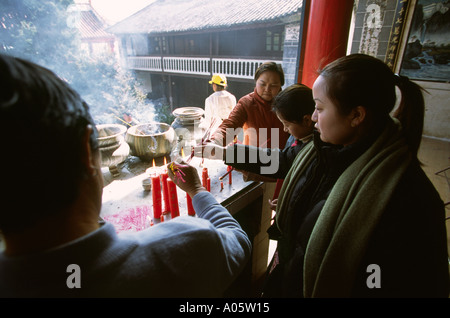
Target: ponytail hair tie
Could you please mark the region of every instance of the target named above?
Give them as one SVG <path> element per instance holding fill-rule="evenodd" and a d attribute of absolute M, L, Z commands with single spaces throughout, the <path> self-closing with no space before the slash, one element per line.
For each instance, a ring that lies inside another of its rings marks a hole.
<path fill-rule="evenodd" d="M 409 81 L 409 78 L 406 76 L 401 75 L 396 73 L 395 75 L 394 73 L 394 84 L 398 86 Z"/>

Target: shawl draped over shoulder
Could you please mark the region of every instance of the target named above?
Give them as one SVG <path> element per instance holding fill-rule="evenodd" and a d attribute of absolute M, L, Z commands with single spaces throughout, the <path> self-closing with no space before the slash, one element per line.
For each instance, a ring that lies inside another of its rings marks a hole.
<path fill-rule="evenodd" d="M 364 153 L 344 171 L 335 184 L 320 214 L 314 227 L 306 249 L 304 264 L 304 297 L 349 297 L 357 270 L 373 231 L 385 209 L 398 183 L 412 159 L 409 149 L 402 135 L 400 125 L 397 120 L 393 119 L 388 121 L 385 129 L 368 150 Z M 288 202 L 297 181 L 317 155 L 312 141 L 298 154 L 283 184 L 278 201 L 276 219 L 280 229 L 286 228 Z"/>

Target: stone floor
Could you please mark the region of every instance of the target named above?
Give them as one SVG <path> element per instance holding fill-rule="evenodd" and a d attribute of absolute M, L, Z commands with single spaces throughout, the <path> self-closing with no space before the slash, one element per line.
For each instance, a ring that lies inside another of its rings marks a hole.
<path fill-rule="evenodd" d="M 450 254 L 450 140 L 443 140 L 423 137 L 419 152 L 419 158 L 423 164 L 423 169 L 438 191 L 444 203 L 449 203 L 446 207 L 447 245 Z"/>

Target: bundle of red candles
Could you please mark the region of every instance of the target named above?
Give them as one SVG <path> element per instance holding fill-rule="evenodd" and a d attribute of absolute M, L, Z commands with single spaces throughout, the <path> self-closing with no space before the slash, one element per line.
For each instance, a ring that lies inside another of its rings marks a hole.
<path fill-rule="evenodd" d="M 155 166 L 155 162 L 153 159 L 153 169 L 151 169 L 150 173 L 152 189 L 153 211 L 153 215 L 155 219 L 160 219 L 161 223 L 169 212 L 172 219 L 180 215 L 177 191 L 177 185 L 168 177 L 166 157 L 164 159 L 164 171 L 160 174 L 158 174 Z M 208 174 L 208 168 L 203 167 L 202 172 L 202 184 L 210 193 L 211 189 L 211 180 Z M 192 198 L 186 192 L 187 208 L 188 215 L 195 216 L 195 213 L 192 202 Z M 232 167 L 228 165 L 226 174 L 219 178 L 221 182 L 221 189 L 223 189 L 223 184 L 222 179 L 229 175 L 229 184 L 232 184 Z M 162 203 L 164 200 L 164 207 Z"/>
<path fill-rule="evenodd" d="M 180 215 L 179 211 L 177 191 L 176 186 L 172 180 L 168 176 L 167 169 L 165 168 L 163 173 L 158 174 L 155 167 L 155 162 L 153 159 L 153 170 L 150 172 L 151 176 L 152 191 L 153 211 L 153 215 L 155 219 L 159 219 L 164 220 L 164 216 L 170 212 L 172 219 Z M 164 201 L 164 211 L 163 209 L 162 200 L 162 196 Z M 166 167 L 166 158 L 164 158 L 164 163 Z M 160 194 L 162 189 L 162 195 Z"/>
<path fill-rule="evenodd" d="M 172 219 L 180 215 L 177 190 L 177 185 L 168 177 L 166 158 L 164 158 L 164 164 L 165 168 L 162 174 L 157 173 L 154 159 L 153 162 L 153 168 L 150 173 L 152 188 L 153 214 L 154 218 L 164 221 L 165 215 L 170 214 Z M 194 217 L 195 213 L 190 196 L 186 193 L 188 214 L 189 215 Z M 164 201 L 164 205 L 163 207 L 162 201 Z"/>
<path fill-rule="evenodd" d="M 167 178 L 167 186 L 168 190 L 169 204 L 171 216 L 172 219 L 180 215 L 179 211 L 178 200 L 176 184 L 169 178 L 168 180 Z"/>
<path fill-rule="evenodd" d="M 161 189 L 160 176 L 155 173 L 154 175 L 151 175 L 152 193 L 153 211 L 153 215 L 155 219 L 159 219 L 161 216 L 162 210 L 161 193 Z"/>

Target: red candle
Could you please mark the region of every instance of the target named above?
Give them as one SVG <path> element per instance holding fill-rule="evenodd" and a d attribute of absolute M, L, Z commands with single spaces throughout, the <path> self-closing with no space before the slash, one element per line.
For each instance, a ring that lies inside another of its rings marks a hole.
<path fill-rule="evenodd" d="M 249 145 L 250 144 L 249 141 L 249 135 L 245 135 L 244 140 L 244 145 Z"/>
<path fill-rule="evenodd" d="M 186 193 L 187 205 L 188 215 L 191 216 L 195 216 L 195 211 L 193 207 L 192 200 L 189 194 Z"/>
<path fill-rule="evenodd" d="M 206 187 L 207 191 L 211 192 L 211 186 L 210 179 L 208 176 L 207 181 Z"/>
<path fill-rule="evenodd" d="M 168 212 L 170 211 L 170 205 L 168 189 L 167 184 L 168 174 L 167 172 L 163 172 L 165 173 L 161 174 L 161 179 L 163 194 L 164 204 L 164 208 L 163 212 L 167 213 Z"/>
<path fill-rule="evenodd" d="M 172 219 L 180 215 L 179 210 L 177 192 L 176 184 L 169 178 L 168 180 L 167 178 L 167 183 L 169 199 L 170 209 Z"/>
<path fill-rule="evenodd" d="M 152 191 L 152 192 L 153 214 L 154 218 L 160 218 L 161 216 L 162 209 L 161 202 L 161 190 L 160 177 L 157 175 L 151 177 Z"/>
<path fill-rule="evenodd" d="M 227 172 L 229 172 L 229 183 L 231 186 L 232 182 L 232 172 L 233 168 L 231 166 L 227 166 Z"/>
<path fill-rule="evenodd" d="M 150 227 L 154 225 L 153 219 L 151 218 L 147 215 L 147 218 L 149 222 L 149 225 Z"/>
<path fill-rule="evenodd" d="M 208 171 L 208 169 L 207 168 L 203 168 L 202 171 L 202 183 L 203 187 L 205 187 L 206 189 L 207 185 Z"/>

